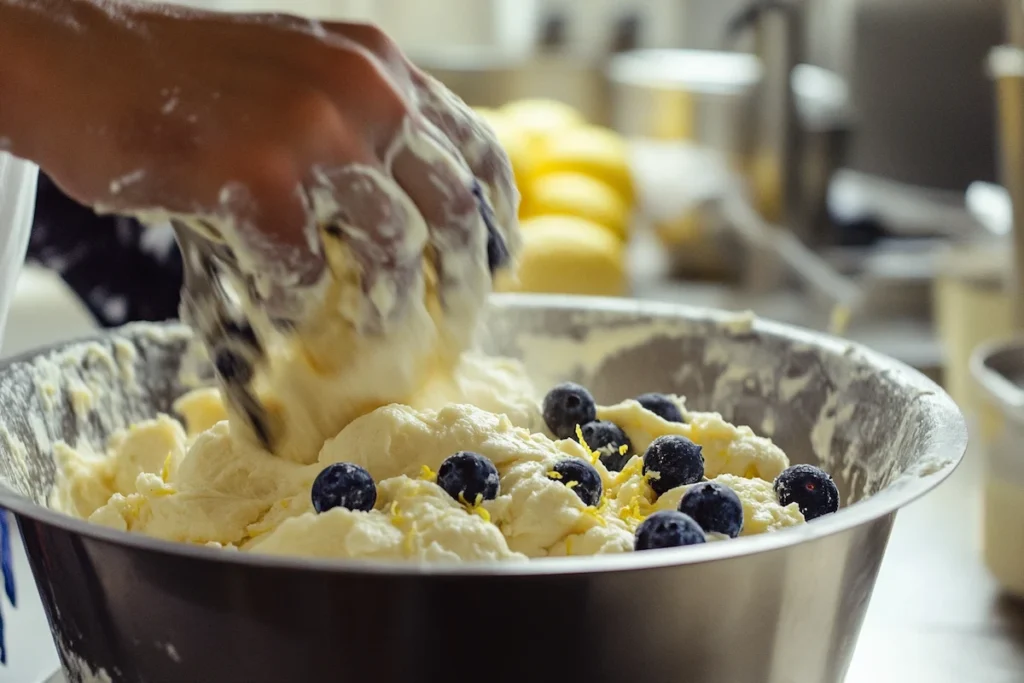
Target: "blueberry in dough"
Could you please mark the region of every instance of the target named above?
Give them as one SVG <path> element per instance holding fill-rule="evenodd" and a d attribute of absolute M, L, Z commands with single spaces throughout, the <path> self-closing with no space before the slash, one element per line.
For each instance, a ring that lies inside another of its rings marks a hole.
<path fill-rule="evenodd" d="M 591 450 L 600 453 L 600 459 L 609 471 L 620 471 L 628 461 L 632 450 L 632 445 L 628 437 L 620 427 L 612 422 L 600 420 L 595 420 L 582 426 L 581 431 L 584 441 Z M 624 453 L 620 453 L 623 446 L 627 447 Z"/>
<path fill-rule="evenodd" d="M 683 423 L 684 419 L 681 411 L 677 403 L 664 394 L 658 393 L 646 393 L 635 398 L 643 408 L 657 415 L 668 422 Z"/>
<path fill-rule="evenodd" d="M 498 470 L 490 460 L 482 455 L 469 451 L 460 451 L 444 460 L 437 473 L 437 484 L 455 500 L 470 504 L 477 504 L 478 500 L 493 500 L 498 496 L 500 486 Z"/>
<path fill-rule="evenodd" d="M 483 190 L 478 181 L 474 179 L 471 189 L 477 201 L 480 213 L 486 227 L 488 235 L 487 248 L 487 254 L 489 270 L 493 274 L 496 270 L 508 264 L 509 259 L 509 252 L 506 244 L 496 227 L 493 212 L 484 195 Z"/>
<path fill-rule="evenodd" d="M 593 397 L 587 389 L 580 385 L 572 382 L 564 382 L 553 387 L 545 397 L 542 406 L 544 421 L 557 439 L 576 438 L 576 427 L 590 423 L 596 419 L 596 404 Z"/>
<path fill-rule="evenodd" d="M 648 482 L 658 496 L 674 488 L 699 482 L 704 477 L 704 460 L 701 447 L 685 437 L 677 435 L 666 435 L 657 438 L 651 443 L 644 455 L 643 471 L 645 475 L 654 473 L 658 475 L 648 477 Z"/>
<path fill-rule="evenodd" d="M 354 464 L 341 462 L 328 465 L 314 480 L 311 491 L 312 504 L 317 513 L 322 513 L 339 506 L 354 511 L 370 511 L 376 502 L 377 494 L 375 484 L 371 476 L 365 469 Z"/>
<path fill-rule="evenodd" d="M 678 510 L 692 518 L 707 533 L 719 533 L 735 539 L 740 533 L 743 526 L 743 508 L 740 499 L 732 489 L 717 482 L 703 482 L 695 485 L 686 492 L 679 503 Z"/>
<path fill-rule="evenodd" d="M 214 364 L 218 373 L 226 382 L 233 383 L 246 384 L 252 379 L 254 372 L 253 366 L 238 353 L 228 348 L 219 348 L 214 355 Z"/>
<path fill-rule="evenodd" d="M 566 458 L 556 463 L 550 476 L 573 490 L 587 506 L 597 506 L 600 501 L 602 490 L 602 484 L 600 476 L 596 469 L 586 461 L 576 458 Z"/>
<path fill-rule="evenodd" d="M 692 518 L 680 512 L 671 510 L 663 510 L 653 513 L 648 517 L 637 527 L 634 543 L 634 549 L 638 551 L 685 546 L 706 543 L 706 537 L 700 526 Z"/>
<path fill-rule="evenodd" d="M 774 483 L 774 489 L 781 505 L 785 506 L 795 502 L 807 521 L 838 511 L 840 502 L 839 492 L 830 475 L 817 467 L 805 464 L 790 466 L 777 476 Z"/>

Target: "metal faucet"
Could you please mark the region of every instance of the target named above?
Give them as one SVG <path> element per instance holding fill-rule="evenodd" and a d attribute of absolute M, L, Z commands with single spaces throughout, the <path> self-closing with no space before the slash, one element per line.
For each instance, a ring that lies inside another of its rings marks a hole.
<path fill-rule="evenodd" d="M 1016 329 L 1024 331 L 1024 0 L 1006 0 L 1007 44 L 995 48 L 990 54 L 989 63 L 991 74 L 995 82 L 999 127 L 999 170 L 1001 182 L 1006 188 L 1011 200 L 1013 225 L 1012 233 L 1013 269 L 1010 282 L 1012 307 Z"/>
<path fill-rule="evenodd" d="M 735 40 L 742 31 L 753 29 L 755 51 L 761 62 L 763 71 L 756 95 L 756 117 L 753 130 L 752 176 L 755 180 L 755 203 L 765 220 L 788 226 L 800 240 L 807 241 L 812 237 L 810 224 L 801 190 L 800 168 L 802 136 L 791 80 L 794 68 L 803 61 L 803 18 L 804 8 L 802 0 L 754 0 L 732 19 L 727 30 L 727 39 Z"/>

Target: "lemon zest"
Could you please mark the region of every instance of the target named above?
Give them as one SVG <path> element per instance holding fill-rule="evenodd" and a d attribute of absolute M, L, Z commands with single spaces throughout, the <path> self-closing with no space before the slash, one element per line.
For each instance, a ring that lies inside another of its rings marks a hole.
<path fill-rule="evenodd" d="M 464 492 L 459 492 L 459 501 L 470 514 L 474 514 L 480 517 L 486 522 L 491 522 L 490 512 L 483 507 L 483 495 L 478 493 L 473 503 L 468 502 L 464 496 Z"/>
<path fill-rule="evenodd" d="M 162 465 L 161 472 L 161 479 L 165 482 L 167 481 L 170 475 L 170 468 L 172 460 L 172 454 L 169 452 L 164 461 Z"/>
<path fill-rule="evenodd" d="M 395 526 L 400 526 L 404 522 L 404 518 L 402 514 L 397 501 L 392 501 L 390 508 L 391 523 Z"/>
<path fill-rule="evenodd" d="M 640 523 L 653 511 L 654 507 L 643 495 L 636 495 L 631 498 L 629 503 L 621 508 L 618 513 L 620 519 L 626 522 Z"/>
<path fill-rule="evenodd" d="M 594 519 L 598 525 L 605 527 L 607 526 L 607 522 L 598 510 L 598 509 L 592 506 L 588 506 L 583 510 L 583 514 Z"/>
<path fill-rule="evenodd" d="M 565 487 L 571 490 L 572 489 L 579 485 L 579 481 L 570 481 L 565 484 Z"/>
<path fill-rule="evenodd" d="M 620 486 L 633 476 L 642 475 L 643 462 L 642 458 L 632 458 L 628 464 L 619 472 L 615 476 L 612 481 L 613 485 Z"/>
<path fill-rule="evenodd" d="M 584 450 L 591 464 L 595 466 L 599 459 L 600 453 L 592 450 L 584 439 L 581 426 L 577 423 L 576 428 L 576 433 L 579 443 Z"/>
<path fill-rule="evenodd" d="M 419 536 L 417 526 L 414 520 L 404 538 L 404 544 L 407 554 L 412 555 L 416 548 L 416 542 Z"/>
<path fill-rule="evenodd" d="M 424 464 L 421 467 L 420 479 L 436 483 L 437 475 L 429 466 Z"/>
<path fill-rule="evenodd" d="M 546 472 L 546 476 L 551 479 L 560 480 L 563 478 L 562 474 L 554 470 Z"/>

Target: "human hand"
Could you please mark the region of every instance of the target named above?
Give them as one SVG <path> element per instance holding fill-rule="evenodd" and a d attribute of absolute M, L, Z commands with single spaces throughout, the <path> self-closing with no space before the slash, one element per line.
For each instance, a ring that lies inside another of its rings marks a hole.
<path fill-rule="evenodd" d="M 474 305 L 490 289 L 487 253 L 490 245 L 492 267 L 518 250 L 515 221 L 518 199 L 508 161 L 489 129 L 441 85 L 412 66 L 386 36 L 374 27 L 354 24 L 319 23 L 281 15 L 230 15 L 163 6 L 77 0 L 63 4 L 58 19 L 25 9 L 15 23 L 34 38 L 32 64 L 10 77 L 17 101 L 38 103 L 0 117 L 15 153 L 36 160 L 69 195 L 88 205 L 143 217 L 155 211 L 188 218 L 230 245 L 246 275 L 264 283 L 254 289 L 276 316 L 288 318 L 295 290 L 316 283 L 327 273 L 354 279 L 363 295 L 350 315 L 353 325 L 373 329 L 402 314 L 411 297 L 425 288 L 424 258 L 431 265 L 442 310 Z M 332 244 L 343 255 L 331 259 Z"/>

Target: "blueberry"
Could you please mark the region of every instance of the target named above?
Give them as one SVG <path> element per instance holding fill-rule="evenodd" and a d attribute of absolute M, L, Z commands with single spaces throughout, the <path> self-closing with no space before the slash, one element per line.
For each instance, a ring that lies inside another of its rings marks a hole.
<path fill-rule="evenodd" d="M 802 464 L 792 466 L 780 473 L 774 483 L 774 489 L 782 506 L 796 502 L 806 521 L 837 511 L 840 503 L 838 490 L 830 475 L 817 467 Z"/>
<path fill-rule="evenodd" d="M 683 436 L 673 435 L 665 435 L 654 440 L 645 452 L 643 469 L 644 475 L 655 471 L 659 477 L 650 477 L 648 480 L 651 487 L 659 496 L 676 487 L 699 482 L 704 477 L 704 461 L 701 447 Z"/>
<path fill-rule="evenodd" d="M 705 482 L 697 484 L 688 490 L 681 499 L 678 510 L 693 519 L 707 533 L 720 533 L 733 538 L 737 537 L 742 529 L 744 517 L 742 504 L 736 493 L 731 489 L 717 482 Z"/>
<path fill-rule="evenodd" d="M 677 403 L 664 394 L 656 393 L 648 393 L 638 396 L 636 399 L 642 407 L 669 422 L 683 423 L 684 419 L 681 411 Z"/>
<path fill-rule="evenodd" d="M 624 467 L 630 456 L 632 445 L 624 431 L 617 425 L 609 421 L 595 420 L 582 426 L 581 431 L 585 442 L 590 449 L 600 453 L 600 459 L 609 471 L 620 471 Z M 625 454 L 620 454 L 621 446 L 626 446 Z"/>
<path fill-rule="evenodd" d="M 681 512 L 669 510 L 664 510 L 653 513 L 638 526 L 635 536 L 634 549 L 638 551 L 676 547 L 705 543 L 706 539 L 703 531 L 696 521 Z"/>
<path fill-rule="evenodd" d="M 497 497 L 499 490 L 499 473 L 493 463 L 482 455 L 468 451 L 460 451 L 449 457 L 441 464 L 437 474 L 437 484 L 455 500 L 470 504 L 476 504 L 478 500 L 492 500 Z"/>
<path fill-rule="evenodd" d="M 596 419 L 596 405 L 591 393 L 585 388 L 570 381 L 557 385 L 548 392 L 544 399 L 542 407 L 544 420 L 551 431 L 558 439 L 576 438 L 576 427 L 588 424 Z"/>
<path fill-rule="evenodd" d="M 255 368 L 238 353 L 228 348 L 220 348 L 214 354 L 214 364 L 217 371 L 224 380 L 230 383 L 246 384 L 252 379 Z"/>
<path fill-rule="evenodd" d="M 489 270 L 492 274 L 499 269 L 507 265 L 509 258 L 509 253 L 505 242 L 501 235 L 492 227 L 489 226 L 488 231 L 487 254 Z"/>
<path fill-rule="evenodd" d="M 597 506 L 600 501 L 602 490 L 602 484 L 600 476 L 596 469 L 586 461 L 575 458 L 566 458 L 556 463 L 553 469 L 557 475 L 551 476 L 572 489 L 587 506 Z"/>
<path fill-rule="evenodd" d="M 337 507 L 358 511 L 368 511 L 372 509 L 376 501 L 377 494 L 374 482 L 370 474 L 363 468 L 350 463 L 334 463 L 323 469 L 313 482 L 311 493 L 313 506 L 318 514 Z"/>

